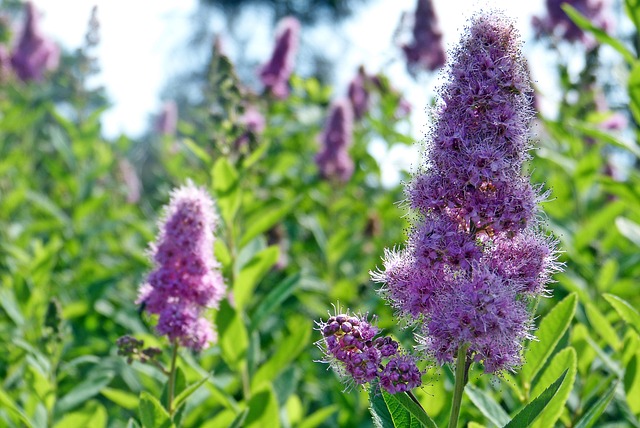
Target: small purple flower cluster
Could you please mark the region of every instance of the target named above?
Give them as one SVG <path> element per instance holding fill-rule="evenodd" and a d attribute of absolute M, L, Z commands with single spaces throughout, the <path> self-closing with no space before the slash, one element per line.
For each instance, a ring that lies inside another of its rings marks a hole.
<path fill-rule="evenodd" d="M 595 25 L 606 30 L 610 30 L 612 26 L 612 20 L 607 14 L 608 5 L 606 1 L 602 0 L 546 0 L 547 16 L 543 17 L 533 17 L 532 21 L 537 37 L 554 35 L 570 42 L 580 41 L 588 47 L 592 47 L 595 43 L 593 39 L 582 31 L 568 16 L 561 7 L 565 3 L 570 5 L 587 18 Z"/>
<path fill-rule="evenodd" d="M 33 80 L 38 81 L 42 79 L 46 71 L 55 69 L 58 65 L 60 52 L 58 46 L 49 39 L 44 36 L 40 30 L 38 13 L 33 3 L 29 1 L 25 6 L 25 23 L 20 38 L 11 55 L 11 64 L 13 69 L 19 78 L 24 81 L 29 81 Z"/>
<path fill-rule="evenodd" d="M 144 303 L 146 312 L 160 315 L 156 330 L 171 341 L 198 351 L 208 347 L 216 338 L 211 322 L 204 318 L 203 313 L 206 308 L 216 307 L 224 295 L 225 287 L 223 279 L 219 271 L 219 265 L 213 256 L 214 229 L 217 221 L 212 200 L 205 190 L 199 188 L 190 183 L 172 192 L 171 201 L 165 212 L 165 219 L 161 224 L 157 244 L 151 246 L 151 256 L 156 268 L 149 275 L 147 281 L 140 288 L 137 303 Z"/>
<path fill-rule="evenodd" d="M 340 182 L 347 182 L 353 174 L 354 168 L 353 162 L 348 152 L 348 148 L 351 146 L 353 134 L 353 109 L 348 99 L 345 98 L 336 100 L 331 107 L 327 121 L 321 137 L 322 146 L 320 152 L 316 155 L 315 160 L 319 168 L 322 178 L 333 180 Z"/>
<path fill-rule="evenodd" d="M 442 34 L 439 28 L 433 5 L 431 0 L 418 0 L 416 10 L 414 16 L 413 39 L 410 44 L 403 45 L 402 48 L 405 54 L 408 68 L 412 72 L 418 69 L 423 69 L 429 71 L 433 71 L 442 67 L 445 63 L 446 57 L 442 41 Z"/>
<path fill-rule="evenodd" d="M 326 323 L 320 321 L 319 328 L 325 339 L 318 344 L 326 353 L 328 360 L 339 373 L 348 376 L 356 385 L 362 385 L 377 379 L 385 390 L 390 393 L 404 392 L 421 385 L 421 374 L 413 357 L 402 353 L 397 342 L 387 336 L 375 337 L 379 332 L 378 328 L 367 322 L 363 317 L 351 316 L 347 314 L 341 314 L 330 317 Z"/>
<path fill-rule="evenodd" d="M 273 53 L 270 59 L 259 71 L 260 78 L 265 87 L 276 97 L 282 99 L 286 98 L 289 93 L 288 81 L 294 67 L 294 60 L 298 47 L 298 41 L 300 30 L 300 23 L 295 17 L 286 17 L 279 23 L 276 35 L 276 41 Z"/>
<path fill-rule="evenodd" d="M 356 120 L 360 120 L 369 109 L 369 101 L 370 97 L 368 88 L 367 87 L 370 78 L 367 74 L 363 66 L 360 66 L 357 73 L 348 86 L 348 96 L 352 106 L 354 114 Z"/>
<path fill-rule="evenodd" d="M 156 133 L 162 136 L 174 136 L 176 131 L 178 118 L 178 111 L 176 103 L 173 101 L 168 101 L 164 103 L 164 104 L 160 113 L 157 118 L 155 125 L 155 129 Z"/>
<path fill-rule="evenodd" d="M 557 270 L 555 242 L 543 234 L 536 219 L 537 203 L 544 198 L 522 173 L 522 166 L 528 155 L 528 124 L 532 116 L 530 105 L 530 85 L 516 30 L 499 13 L 475 17 L 449 67 L 450 78 L 444 87 L 423 169 L 414 178 L 407 188 L 408 202 L 418 215 L 405 249 L 385 251 L 384 271 L 372 273 L 373 280 L 384 284 L 382 292 L 400 314 L 421 329 L 426 350 L 441 364 L 454 361 L 461 346 L 468 346 L 468 356 L 483 364 L 487 373 L 513 368 L 519 364 L 523 340 L 531 337 L 531 317 L 527 309 L 528 302 L 543 294 L 553 272 Z"/>

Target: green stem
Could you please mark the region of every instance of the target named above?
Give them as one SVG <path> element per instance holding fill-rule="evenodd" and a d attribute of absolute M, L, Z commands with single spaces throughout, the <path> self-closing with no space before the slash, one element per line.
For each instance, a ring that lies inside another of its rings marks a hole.
<path fill-rule="evenodd" d="M 448 427 L 453 428 L 457 427 L 461 406 L 462 397 L 465 386 L 468 380 L 468 372 L 470 364 L 470 360 L 467 360 L 467 352 L 469 345 L 465 344 L 459 348 L 456 362 L 455 383 L 455 387 L 451 413 Z"/>
<path fill-rule="evenodd" d="M 173 346 L 171 362 L 169 373 L 167 407 L 169 413 L 172 418 L 174 413 L 173 405 L 173 401 L 175 390 L 176 366 L 178 351 L 178 345 L 177 341 L 174 341 Z"/>

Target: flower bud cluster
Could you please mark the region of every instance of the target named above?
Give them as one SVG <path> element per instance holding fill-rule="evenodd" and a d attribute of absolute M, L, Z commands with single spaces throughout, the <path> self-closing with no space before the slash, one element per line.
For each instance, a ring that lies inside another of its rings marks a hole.
<path fill-rule="evenodd" d="M 378 336 L 379 329 L 369 323 L 362 317 L 351 316 L 347 314 L 340 314 L 335 316 L 331 316 L 326 323 L 320 321 L 319 328 L 325 340 L 318 344 L 326 353 L 328 360 L 339 373 L 352 379 L 355 384 L 360 385 L 378 380 L 384 389 L 393 394 L 410 390 L 421 384 L 421 373 L 417 366 L 413 357 L 402 353 L 399 349 L 399 343 L 387 336 Z"/>
<path fill-rule="evenodd" d="M 131 364 L 134 360 L 138 360 L 143 363 L 146 363 L 160 355 L 163 352 L 158 348 L 152 347 L 144 348 L 144 340 L 138 340 L 131 336 L 126 335 L 117 339 L 116 344 L 118 348 L 117 354 L 127 358 L 127 363 Z"/>
<path fill-rule="evenodd" d="M 352 143 L 353 135 L 353 123 L 354 119 L 352 106 L 348 99 L 344 98 L 335 101 L 331 107 L 327 121 L 321 137 L 321 151 L 314 157 L 323 178 L 333 180 L 340 182 L 347 182 L 353 174 L 354 168 L 354 164 L 348 152 L 348 150 Z"/>

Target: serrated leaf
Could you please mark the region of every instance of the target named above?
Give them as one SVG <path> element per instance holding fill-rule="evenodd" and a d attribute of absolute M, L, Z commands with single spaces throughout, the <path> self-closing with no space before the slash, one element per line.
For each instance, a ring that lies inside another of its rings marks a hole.
<path fill-rule="evenodd" d="M 629 324 L 640 334 L 640 313 L 632 306 L 626 301 L 615 295 L 611 294 L 603 294 L 603 296 L 608 303 L 612 305 L 615 310 L 624 321 Z"/>
<path fill-rule="evenodd" d="M 370 388 L 369 392 L 370 410 L 376 427 L 383 428 L 405 427 L 416 428 L 437 428 L 437 426 L 420 406 L 410 398 L 407 393 L 399 393 L 392 395 L 375 385 Z"/>
<path fill-rule="evenodd" d="M 634 55 L 626 48 L 622 42 L 610 36 L 602 29 L 597 27 L 587 18 L 570 5 L 564 2 L 561 7 L 573 22 L 582 29 L 591 33 L 599 42 L 610 46 L 621 54 L 628 64 L 633 64 L 635 60 Z"/>
<path fill-rule="evenodd" d="M 369 409 L 372 417 L 373 423 L 376 428 L 395 428 L 392 416 L 382 395 L 378 389 L 372 387 L 369 390 Z"/>
<path fill-rule="evenodd" d="M 615 350 L 619 349 L 621 343 L 616 332 L 604 316 L 591 302 L 586 302 L 585 307 L 587 316 L 592 327 L 611 348 Z"/>
<path fill-rule="evenodd" d="M 280 306 L 291 294 L 299 284 L 301 277 L 300 273 L 297 273 L 286 278 L 277 285 L 274 289 L 269 292 L 265 298 L 261 300 L 251 316 L 251 321 L 250 330 L 255 330 L 264 319 L 267 316 Z"/>
<path fill-rule="evenodd" d="M 546 406 L 554 397 L 558 389 L 559 389 L 567 374 L 565 370 L 559 378 L 526 406 L 517 413 L 514 417 L 504 428 L 525 428 L 530 426 L 536 420 L 538 416 Z"/>
<path fill-rule="evenodd" d="M 614 395 L 618 383 L 614 382 L 604 394 L 599 398 L 597 402 L 590 406 L 587 411 L 580 420 L 576 423 L 575 428 L 589 428 L 593 426 L 598 421 L 599 417 L 603 414 Z"/>
<path fill-rule="evenodd" d="M 536 333 L 538 340 L 531 342 L 524 355 L 524 359 L 525 363 L 521 371 L 521 377 L 525 385 L 529 385 L 535 376 L 544 365 L 557 344 L 567 329 L 574 315 L 576 309 L 577 301 L 575 293 L 571 293 L 555 306 L 542 320 Z"/>
<path fill-rule="evenodd" d="M 257 253 L 247 264 L 243 266 L 239 273 L 233 286 L 234 294 L 234 300 L 237 308 L 240 310 L 248 304 L 254 292 L 255 288 L 260 281 L 273 266 L 279 258 L 279 250 L 277 246 L 271 246 Z"/>
<path fill-rule="evenodd" d="M 484 416 L 488 418 L 491 422 L 500 427 L 505 425 L 509 422 L 510 418 L 503 408 L 494 400 L 494 398 L 484 391 L 468 383 L 465 388 L 465 392 L 472 402 L 481 412 Z"/>
<path fill-rule="evenodd" d="M 144 390 L 140 395 L 139 406 L 139 412 L 143 428 L 168 428 L 172 427 L 171 417 L 167 411 L 156 398 Z"/>
<path fill-rule="evenodd" d="M 532 391 L 532 396 L 537 396 L 545 386 L 551 384 L 556 377 L 563 372 L 567 374 L 560 387 L 550 403 L 540 412 L 537 419 L 531 426 L 539 428 L 553 427 L 561 415 L 574 384 L 577 370 L 577 355 L 573 348 L 569 347 L 564 349 L 556 354 L 538 379 L 536 384 Z"/>

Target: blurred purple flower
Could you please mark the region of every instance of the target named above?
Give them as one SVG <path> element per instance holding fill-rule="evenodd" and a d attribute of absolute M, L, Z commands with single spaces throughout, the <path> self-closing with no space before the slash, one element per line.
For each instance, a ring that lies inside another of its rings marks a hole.
<path fill-rule="evenodd" d="M 367 86 L 369 78 L 363 66 L 360 66 L 356 75 L 350 83 L 348 89 L 348 96 L 352 106 L 355 117 L 358 120 L 364 116 L 369 107 L 369 92 Z"/>
<path fill-rule="evenodd" d="M 173 101 L 168 101 L 164 103 L 161 111 L 156 120 L 155 125 L 155 132 L 162 136 L 174 136 L 177 128 L 178 114 L 177 104 Z"/>
<path fill-rule="evenodd" d="M 315 160 L 320 170 L 321 176 L 326 179 L 331 179 L 342 182 L 347 182 L 353 173 L 354 169 L 354 165 L 352 160 L 349 155 L 348 150 L 352 142 L 353 135 L 353 112 L 350 102 L 346 99 L 338 99 L 333 104 L 330 109 L 329 115 L 322 134 L 321 139 L 322 146 L 320 152 L 316 155 Z"/>
<path fill-rule="evenodd" d="M 276 32 L 276 42 L 274 50 L 270 59 L 259 71 L 260 78 L 265 87 L 276 97 L 282 99 L 286 98 L 289 93 L 288 81 L 294 67 L 294 61 L 298 46 L 298 41 L 300 29 L 300 23 L 295 17 L 285 17 L 281 21 Z"/>
<path fill-rule="evenodd" d="M 11 60 L 13 68 L 20 79 L 24 81 L 28 81 L 33 80 L 37 81 L 42 80 L 45 71 L 57 68 L 60 54 L 58 46 L 52 41 L 43 36 L 39 27 L 39 19 L 37 10 L 32 2 L 25 3 L 25 23 L 19 40 L 12 53 Z"/>
<path fill-rule="evenodd" d="M 213 233 L 217 220 L 212 200 L 206 191 L 191 184 L 173 190 L 170 203 L 166 209 L 156 244 L 151 246 L 151 255 L 155 268 L 149 275 L 146 282 L 140 286 L 138 303 L 144 303 L 146 312 L 159 315 L 157 331 L 171 340 L 197 351 L 207 347 L 217 339 L 212 324 L 202 315 L 206 308 L 216 307 L 223 296 L 225 289 L 224 281 L 219 271 L 219 265 L 212 253 L 214 238 Z"/>
<path fill-rule="evenodd" d="M 316 344 L 325 352 L 326 360 L 339 374 L 359 385 L 374 381 L 379 378 L 381 386 L 390 393 L 403 392 L 421 385 L 421 372 L 417 367 L 414 358 L 401 353 L 397 342 L 387 336 L 376 337 L 380 331 L 377 327 L 367 322 L 366 317 L 346 314 L 333 315 L 325 322 L 320 321 L 318 325 L 324 339 Z"/>
<path fill-rule="evenodd" d="M 418 0 L 416 10 L 414 14 L 413 39 L 410 44 L 403 45 L 402 48 L 405 54 L 408 68 L 412 72 L 418 69 L 433 71 L 438 69 L 444 65 L 446 57 L 442 42 L 442 34 L 439 28 L 437 18 L 431 0 Z"/>
<path fill-rule="evenodd" d="M 564 39 L 570 42 L 579 41 L 583 42 L 588 47 L 593 47 L 595 41 L 576 25 L 561 8 L 562 4 L 568 4 L 572 6 L 579 12 L 595 25 L 602 28 L 606 31 L 611 30 L 612 24 L 611 18 L 607 15 L 608 3 L 604 0 L 546 0 L 547 15 L 543 17 L 533 17 L 532 21 L 537 37 L 545 36 L 556 36 Z"/>
<path fill-rule="evenodd" d="M 255 106 L 250 106 L 245 109 L 244 114 L 239 117 L 238 122 L 245 130 L 235 141 L 234 144 L 235 149 L 238 150 L 248 144 L 252 137 L 262 133 L 266 125 L 266 122 L 264 117 Z"/>
<path fill-rule="evenodd" d="M 372 273 L 373 280 L 384 284 L 382 292 L 399 314 L 422 329 L 425 349 L 441 364 L 454 361 L 460 347 L 469 345 L 468 356 L 484 364 L 486 373 L 512 369 L 519 364 L 523 340 L 531 337 L 531 316 L 527 310 L 527 302 L 543 293 L 552 273 L 557 270 L 555 242 L 543 235 L 536 220 L 537 204 L 544 197 L 522 174 L 522 164 L 529 157 L 528 126 L 533 114 L 530 97 L 531 89 L 516 30 L 501 14 L 486 14 L 473 19 L 453 57 L 448 80 L 444 86 L 424 165 L 406 189 L 410 206 L 419 214 L 404 249 L 385 251 L 384 271 Z"/>

